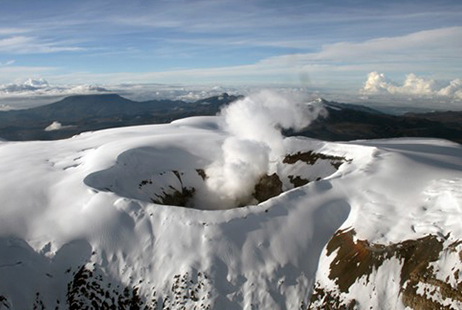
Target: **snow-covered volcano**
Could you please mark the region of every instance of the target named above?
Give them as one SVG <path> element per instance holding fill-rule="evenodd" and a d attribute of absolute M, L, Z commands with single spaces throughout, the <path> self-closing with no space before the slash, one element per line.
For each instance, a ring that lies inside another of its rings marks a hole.
<path fill-rule="evenodd" d="M 231 162 L 232 171 L 217 170 L 216 163 L 224 160 L 225 144 L 240 135 L 223 124 L 223 116 L 189 118 L 166 125 L 139 126 L 84 133 L 67 140 L 44 142 L 0 142 L 0 309 L 306 309 L 354 307 L 358 309 L 427 309 L 440 305 L 450 308 L 460 308 L 462 217 L 462 146 L 443 140 L 419 139 L 399 139 L 335 143 L 295 137 L 273 140 L 278 152 L 267 152 L 268 158 L 255 157 L 253 152 L 238 160 L 245 170 Z M 246 183 L 245 166 L 259 158 L 265 165 L 265 174 L 255 173 L 249 187 L 235 195 L 226 195 L 235 188 L 217 177 L 211 191 L 207 179 L 229 173 Z M 268 146 L 240 141 L 237 150 L 266 150 Z M 227 191 L 214 190 L 217 183 L 227 187 Z"/>

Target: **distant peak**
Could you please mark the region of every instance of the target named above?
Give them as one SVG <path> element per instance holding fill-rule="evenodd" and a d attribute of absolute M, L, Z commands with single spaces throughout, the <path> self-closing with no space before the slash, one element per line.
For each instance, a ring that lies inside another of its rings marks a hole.
<path fill-rule="evenodd" d="M 115 93 L 104 93 L 100 94 L 78 94 L 69 96 L 64 99 L 71 98 L 107 98 L 121 98 L 126 99 Z"/>
<path fill-rule="evenodd" d="M 325 99 L 321 97 L 319 97 L 315 99 L 311 102 L 325 104 L 326 104 L 330 102 Z"/>
<path fill-rule="evenodd" d="M 56 102 L 59 103 L 64 103 L 68 104 L 69 103 L 84 102 L 89 103 L 91 102 L 101 104 L 99 103 L 120 102 L 131 102 L 130 100 L 123 97 L 115 93 L 105 93 L 101 94 L 81 94 L 73 95 L 66 97 L 60 101 Z"/>

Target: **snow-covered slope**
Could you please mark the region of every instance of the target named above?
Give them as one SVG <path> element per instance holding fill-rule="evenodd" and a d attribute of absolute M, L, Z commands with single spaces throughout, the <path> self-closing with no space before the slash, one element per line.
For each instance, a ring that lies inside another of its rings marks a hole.
<path fill-rule="evenodd" d="M 417 295 L 454 308 L 462 307 L 457 293 L 448 299 L 443 289 L 459 292 L 460 244 L 456 242 L 462 239 L 462 149 L 460 145 L 441 140 L 405 139 L 330 143 L 304 138 L 284 138 L 278 148 L 283 151 L 270 154 L 266 175 L 277 174 L 283 193 L 259 203 L 253 187 L 244 199 L 232 199 L 241 208 L 231 208 L 229 197 L 209 197 L 222 192 L 209 190 L 207 181 L 216 170 L 214 165 L 223 155 L 223 146 L 231 136 L 221 117 L 196 117 L 161 125 L 120 128 L 82 134 L 67 140 L 44 142 L 0 142 L 0 309 L 125 309 L 143 307 L 150 309 L 261 309 L 339 308 L 356 305 L 357 309 L 394 309 L 412 307 Z M 406 247 L 407 253 L 399 252 L 405 240 L 415 240 L 434 253 L 427 258 L 414 255 L 420 246 Z M 411 258 L 426 262 L 422 268 L 413 268 L 403 281 L 403 269 Z M 186 207 L 164 205 L 181 193 Z M 351 254 L 358 259 L 354 264 L 336 263 Z M 433 267 L 420 282 L 419 269 Z M 415 291 L 402 289 L 415 286 Z"/>
<path fill-rule="evenodd" d="M 343 176 L 332 181 L 333 187 L 349 192 L 346 198 L 352 208 L 348 218 L 329 242 L 321 255 L 314 293 L 311 299 L 310 309 L 330 307 L 345 309 L 462 309 L 461 286 L 462 249 L 461 245 L 462 235 L 462 149 L 460 145 L 441 140 L 421 139 L 395 139 L 391 140 L 361 141 L 353 142 L 341 146 L 353 146 L 369 150 L 369 160 L 365 161 L 354 171 L 344 172 Z"/>

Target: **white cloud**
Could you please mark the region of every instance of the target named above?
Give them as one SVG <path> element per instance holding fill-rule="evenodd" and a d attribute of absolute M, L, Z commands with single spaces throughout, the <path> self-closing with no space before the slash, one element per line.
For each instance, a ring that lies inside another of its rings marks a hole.
<path fill-rule="evenodd" d="M 11 35 L 25 33 L 30 32 L 30 29 L 22 28 L 0 28 L 0 35 Z"/>
<path fill-rule="evenodd" d="M 0 83 L 10 82 L 15 79 L 22 78 L 25 76 L 35 76 L 35 75 L 39 76 L 48 73 L 48 74 L 57 70 L 57 67 L 29 66 L 19 66 L 9 65 L 7 66 L 0 66 Z"/>
<path fill-rule="evenodd" d="M 319 51 L 270 57 L 250 64 L 207 68 L 197 68 L 148 72 L 125 72 L 103 73 L 79 72 L 65 73 L 59 68 L 43 68 L 8 66 L 0 66 L 0 76 L 17 77 L 27 75 L 45 76 L 53 81 L 76 84 L 97 83 L 103 82 L 112 85 L 123 83 L 142 84 L 153 83 L 194 85 L 192 83 L 198 84 L 245 85 L 294 85 L 321 89 L 340 90 L 344 93 L 357 94 L 351 89 L 358 89 L 366 73 L 375 70 L 396 75 L 411 72 L 435 72 L 449 81 L 460 76 L 459 64 L 462 53 L 462 27 L 450 27 L 411 33 L 403 36 L 385 37 L 356 42 L 342 42 L 324 45 Z M 416 96 L 437 96 L 441 99 L 456 100 L 462 96 L 457 82 L 438 90 L 439 83 L 414 75 L 409 75 L 400 86 L 377 73 L 376 77 L 370 76 L 362 91 L 365 95 L 376 93 Z M 73 85 L 53 87 L 58 94 L 70 94 Z M 31 44 L 25 37 L 20 35 L 15 44 Z M 199 93 L 190 94 L 182 92 L 182 95 L 191 99 L 203 97 Z M 33 94 L 45 93 L 49 95 L 53 92 L 40 89 Z M 97 90 L 87 89 L 74 89 L 74 93 Z"/>
<path fill-rule="evenodd" d="M 420 77 L 415 76 L 417 75 L 410 73 L 406 78 L 402 87 L 397 89 L 399 94 L 400 92 L 420 96 L 430 96 L 434 94 L 434 84 L 435 84 L 433 80 L 427 79 Z"/>
<path fill-rule="evenodd" d="M 390 82 L 385 76 L 383 73 L 372 72 L 370 73 L 369 73 L 366 81 L 361 91 L 368 94 L 373 94 L 378 93 L 383 91 L 387 91 L 390 86 Z"/>
<path fill-rule="evenodd" d="M 358 87 L 365 73 L 375 70 L 399 73 L 418 71 L 423 72 L 437 72 L 450 78 L 457 77 L 460 73 L 459 67 L 455 65 L 462 54 L 462 27 L 451 27 L 417 32 L 402 36 L 380 38 L 358 42 L 343 42 L 325 45 L 318 51 L 269 57 L 251 64 L 205 68 L 197 68 L 138 73 L 130 72 L 121 72 L 108 74 L 78 73 L 56 76 L 56 79 L 69 80 L 79 83 L 85 81 L 115 83 L 182 83 L 189 84 L 193 81 L 198 84 L 211 83 L 218 83 L 230 85 L 240 85 L 258 82 L 260 84 L 276 83 L 281 84 L 296 84 L 305 86 L 324 87 L 340 87 L 344 90 Z M 309 77 L 308 85 L 303 77 Z"/>
<path fill-rule="evenodd" d="M 452 97 L 459 100 L 462 100 L 462 80 L 460 79 L 456 79 L 452 81 L 451 81 L 449 85 L 446 87 L 439 90 L 438 93 L 439 95 L 448 97 Z"/>
<path fill-rule="evenodd" d="M 445 28 L 415 32 L 402 36 L 378 38 L 357 43 L 347 42 L 341 42 L 324 46 L 322 50 L 313 57 L 317 59 L 332 60 L 347 60 L 351 59 L 363 62 L 371 60 L 374 61 L 384 58 L 388 60 L 415 57 L 419 58 L 423 57 L 439 55 L 439 57 L 443 57 L 447 53 L 454 55 L 462 50 L 462 27 L 449 27 Z M 368 55 L 367 60 L 359 57 Z M 414 53 L 419 50 L 421 53 Z"/>
<path fill-rule="evenodd" d="M 37 54 L 63 52 L 69 52 L 82 51 L 86 49 L 74 46 L 66 46 L 65 42 L 61 42 L 45 41 L 34 37 L 24 36 L 14 36 L 0 39 L 0 52 L 4 52 L 22 54 Z"/>
<path fill-rule="evenodd" d="M 9 105 L 4 104 L 0 104 L 0 111 L 7 111 L 14 110 L 12 109 L 14 108 Z"/>
<path fill-rule="evenodd" d="M 65 73 L 58 68 L 49 68 L 49 72 L 41 73 L 53 80 L 76 84 L 87 83 L 107 83 L 111 84 L 126 83 L 154 83 L 174 84 L 181 83 L 191 85 L 191 80 L 198 84 L 217 83 L 228 85 L 247 85 L 251 83 L 266 84 L 293 84 L 314 87 L 329 87 L 333 85 L 345 91 L 358 88 L 365 73 L 375 70 L 402 74 L 406 72 L 437 72 L 451 80 L 461 74 L 456 64 L 462 53 L 462 27 L 450 27 L 416 32 L 401 36 L 379 38 L 357 42 L 342 42 L 324 45 L 319 51 L 270 57 L 250 64 L 207 68 L 197 68 L 148 72 L 127 72 L 101 73 L 79 72 Z M 32 38 L 21 35 L 0 41 L 0 53 L 4 49 L 12 49 L 18 52 L 31 52 L 35 50 L 45 52 L 64 50 L 75 50 L 75 46 L 67 49 L 68 44 L 40 42 Z M 22 76 L 11 74 L 13 70 L 26 71 L 14 66 L 0 67 L 0 76 Z M 43 43 L 41 48 L 34 48 L 35 43 Z M 52 73 L 61 71 L 58 75 Z M 37 71 L 43 72 L 45 68 Z"/>
<path fill-rule="evenodd" d="M 0 84 L 0 110 L 5 110 L 26 108 L 42 104 L 48 104 L 54 100 L 58 100 L 67 96 L 86 94 L 116 93 L 129 99 L 137 101 L 144 101 L 156 99 L 168 99 L 175 100 L 194 101 L 220 95 L 227 93 L 230 95 L 239 95 L 246 94 L 251 91 L 242 88 L 218 86 L 216 85 L 191 86 L 148 83 L 130 84 L 109 84 L 101 85 L 79 84 L 56 85 L 48 83 L 44 78 L 29 78 L 27 79 L 19 79 L 12 83 Z"/>
<path fill-rule="evenodd" d="M 30 78 L 26 80 L 21 82 L 16 83 L 12 83 L 4 85 L 0 85 L 0 93 L 13 93 L 30 92 L 42 89 L 45 89 L 49 87 L 48 83 L 43 79 L 32 79 Z"/>
<path fill-rule="evenodd" d="M 12 83 L 0 85 L 0 98 L 3 97 L 40 96 L 58 96 L 78 94 L 87 94 L 108 92 L 108 90 L 102 87 L 94 85 L 62 85 L 58 86 L 50 85 L 47 81 L 42 78 L 38 78 L 34 79 L 30 78 L 25 80 L 19 81 Z"/>
<path fill-rule="evenodd" d="M 48 126 L 43 130 L 48 131 L 54 131 L 63 129 L 68 128 L 75 127 L 73 126 L 63 126 L 60 122 L 56 121 L 53 122 L 53 123 Z"/>
<path fill-rule="evenodd" d="M 11 60 L 4 62 L 0 62 L 0 67 L 5 66 L 9 66 L 14 64 L 15 62 L 15 60 Z"/>
<path fill-rule="evenodd" d="M 48 126 L 43 130 L 48 131 L 53 131 L 62 129 L 63 126 L 62 125 L 60 122 L 54 121 L 53 123 Z"/>
<path fill-rule="evenodd" d="M 457 101 L 462 100 L 462 82 L 460 79 L 456 79 L 450 82 L 449 85 L 443 88 L 437 88 L 437 83 L 433 80 L 418 76 L 412 73 L 407 75 L 402 85 L 400 85 L 386 78 L 383 73 L 374 72 L 370 72 L 364 85 L 360 92 L 365 95 L 387 94 L 394 95 L 404 95 L 404 96 L 429 98 L 434 97 L 445 97 L 451 100 Z"/>
<path fill-rule="evenodd" d="M 383 69 L 394 67 L 396 71 L 401 71 L 418 64 L 422 70 L 442 72 L 442 70 L 457 71 L 454 67 L 454 59 L 459 59 L 462 54 L 462 27 L 451 27 L 417 32 L 402 36 L 377 38 L 360 42 L 341 42 L 324 45 L 319 52 L 293 54 L 271 57 L 259 62 L 267 66 L 283 66 L 304 67 L 308 69 L 313 66 L 324 66 L 329 70 L 340 70 L 347 67 L 351 71 L 358 66 L 362 67 L 372 65 L 376 68 Z"/>

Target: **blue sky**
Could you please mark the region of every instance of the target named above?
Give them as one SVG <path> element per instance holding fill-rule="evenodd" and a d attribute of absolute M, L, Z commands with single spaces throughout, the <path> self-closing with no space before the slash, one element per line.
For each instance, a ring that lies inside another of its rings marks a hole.
<path fill-rule="evenodd" d="M 444 86 L 453 80 L 462 78 L 462 1 L 333 1 L 207 0 L 201 1 L 161 0 L 104 1 L 68 0 L 6 0 L 1 2 L 0 21 L 0 83 L 12 83 L 20 79 L 41 77 L 54 84 L 169 83 L 190 85 L 203 84 L 232 85 L 300 85 L 306 87 L 359 91 L 372 71 L 383 75 L 399 84 L 411 73 Z"/>

